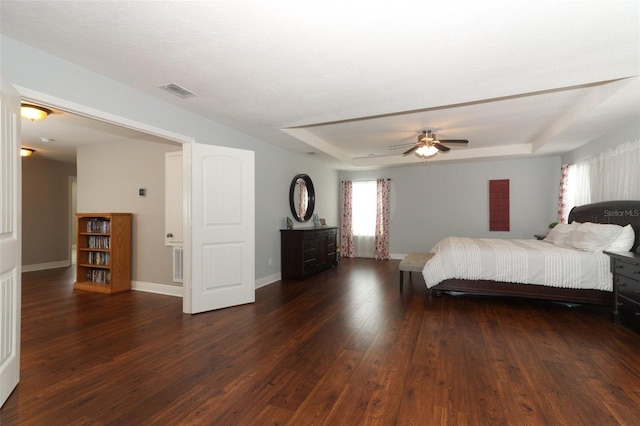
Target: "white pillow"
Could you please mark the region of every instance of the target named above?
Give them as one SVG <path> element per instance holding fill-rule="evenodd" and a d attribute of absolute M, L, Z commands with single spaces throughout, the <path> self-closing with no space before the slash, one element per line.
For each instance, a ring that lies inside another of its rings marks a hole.
<path fill-rule="evenodd" d="M 606 251 L 617 252 L 623 252 L 630 251 L 635 241 L 635 233 L 633 228 L 630 224 L 623 227 L 623 228 L 620 234 L 606 249 Z"/>
<path fill-rule="evenodd" d="M 561 245 L 565 243 L 565 241 L 571 230 L 575 229 L 580 223 L 573 222 L 569 224 L 560 223 L 551 229 L 546 236 L 543 241 L 545 241 L 557 245 Z"/>
<path fill-rule="evenodd" d="M 564 244 L 583 251 L 596 252 L 601 252 L 611 244 L 622 232 L 622 226 L 611 224 L 598 224 L 587 222 L 581 224 L 569 232 Z"/>

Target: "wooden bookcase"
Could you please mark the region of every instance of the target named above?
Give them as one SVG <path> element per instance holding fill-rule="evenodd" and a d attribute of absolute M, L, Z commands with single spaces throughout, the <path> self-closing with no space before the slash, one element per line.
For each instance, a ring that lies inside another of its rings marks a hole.
<path fill-rule="evenodd" d="M 76 213 L 77 221 L 77 253 L 75 289 L 93 291 L 107 294 L 131 290 L 131 213 Z"/>

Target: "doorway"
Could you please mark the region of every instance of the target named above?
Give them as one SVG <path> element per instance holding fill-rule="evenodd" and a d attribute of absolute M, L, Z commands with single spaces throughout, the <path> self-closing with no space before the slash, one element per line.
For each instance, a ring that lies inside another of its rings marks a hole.
<path fill-rule="evenodd" d="M 100 112 L 91 111 L 91 115 L 79 110 L 78 104 L 69 109 L 63 100 L 48 99 L 36 98 L 23 99 L 58 111 L 39 123 L 23 122 L 23 136 L 29 137 L 29 125 L 39 126 L 34 143 L 39 143 L 43 125 L 47 125 L 51 141 L 45 145 L 36 145 L 36 155 L 45 159 L 65 161 L 55 157 L 55 151 L 64 145 L 76 144 L 80 147 L 76 155 L 75 147 L 68 158 L 69 163 L 74 162 L 76 171 L 60 183 L 65 189 L 61 199 L 59 220 L 64 220 L 64 233 L 56 239 L 62 243 L 63 255 L 58 254 L 57 259 L 65 259 L 65 266 L 75 264 L 76 221 L 75 214 L 80 209 L 92 212 L 127 211 L 140 213 L 140 226 L 134 226 L 135 240 L 132 247 L 137 250 L 137 262 L 143 257 L 163 259 L 160 263 L 171 265 L 171 251 L 162 244 L 157 244 L 157 236 L 164 236 L 164 153 L 158 154 L 164 150 L 181 150 L 183 144 L 189 141 L 185 136 L 182 141 L 172 133 L 168 139 L 161 129 L 134 126 L 126 120 L 109 116 L 107 122 Z M 148 266 L 138 268 L 138 271 L 153 271 L 135 279 L 142 285 L 140 289 L 154 292 L 153 283 L 160 283 L 159 287 L 168 287 L 172 282 L 171 268 L 152 268 Z M 108 198 L 97 200 L 98 196 L 92 194 L 93 199 L 88 197 L 96 183 L 109 188 L 111 198 L 119 203 L 110 202 Z M 91 170 L 94 155 L 111 156 L 101 164 L 111 166 L 92 174 Z M 182 288 L 172 285 L 170 295 L 182 296 Z M 46 206 L 24 206 L 23 213 L 28 209 L 44 210 Z M 133 174 L 126 188 L 117 185 Z M 139 196 L 139 188 L 147 188 L 147 197 Z M 138 158 L 137 164 L 131 164 L 132 158 Z M 87 179 L 89 173 L 94 181 Z M 56 161 L 49 162 L 63 164 Z"/>

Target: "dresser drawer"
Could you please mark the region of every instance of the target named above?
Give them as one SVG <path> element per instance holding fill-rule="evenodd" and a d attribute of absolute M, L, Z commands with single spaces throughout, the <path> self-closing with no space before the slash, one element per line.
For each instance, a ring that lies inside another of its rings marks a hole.
<path fill-rule="evenodd" d="M 614 269 L 612 272 L 615 274 L 628 277 L 636 280 L 640 280 L 640 265 L 633 263 L 628 262 L 620 259 L 616 259 Z"/>
<path fill-rule="evenodd" d="M 621 275 L 616 275 L 617 284 L 617 288 L 618 294 L 638 303 L 640 303 L 640 281 L 635 280 Z"/>
<path fill-rule="evenodd" d="M 330 227 L 326 228 L 305 228 L 281 230 L 281 274 L 283 279 L 302 279 L 326 269 L 337 265 L 336 244 L 337 227 Z"/>
<path fill-rule="evenodd" d="M 618 298 L 618 313 L 620 322 L 626 326 L 640 333 L 640 304 L 632 301 L 623 296 L 619 295 Z"/>

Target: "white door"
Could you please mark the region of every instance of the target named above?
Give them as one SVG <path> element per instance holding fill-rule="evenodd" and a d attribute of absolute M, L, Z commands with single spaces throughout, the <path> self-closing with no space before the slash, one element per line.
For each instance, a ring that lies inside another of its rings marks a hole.
<path fill-rule="evenodd" d="M 181 246 L 183 242 L 183 176 L 182 151 L 165 153 L 165 246 Z"/>
<path fill-rule="evenodd" d="M 0 405 L 1 407 L 19 382 L 20 357 L 21 280 L 21 169 L 21 162 L 19 154 L 20 144 L 20 100 L 19 95 L 13 87 L 0 78 L 1 82 L 0 111 L 0 229 Z"/>
<path fill-rule="evenodd" d="M 255 249 L 254 152 L 250 151 L 216 146 L 193 143 L 184 145 L 183 149 L 185 170 L 191 170 L 185 174 L 190 196 L 190 216 L 187 220 L 185 237 L 185 289 L 183 310 L 187 313 L 195 313 L 255 302 Z"/>

